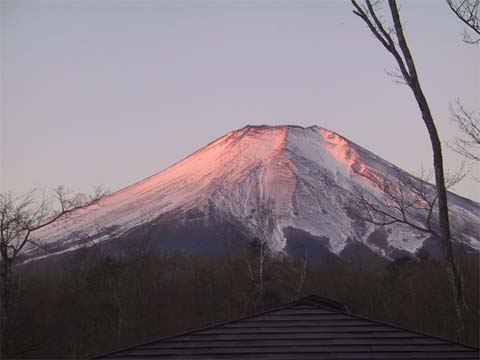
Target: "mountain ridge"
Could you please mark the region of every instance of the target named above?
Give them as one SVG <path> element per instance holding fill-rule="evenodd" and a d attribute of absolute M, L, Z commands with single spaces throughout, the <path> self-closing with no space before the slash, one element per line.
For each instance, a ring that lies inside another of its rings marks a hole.
<path fill-rule="evenodd" d="M 276 221 L 271 248 L 276 251 L 283 251 L 287 246 L 288 237 L 285 232 L 288 228 L 309 233 L 314 238 L 328 239 L 328 249 L 338 256 L 350 242 L 362 243 L 382 256 L 388 257 L 397 251 L 417 252 L 429 237 L 406 227 L 386 228 L 386 242 L 369 243 L 370 235 L 381 230 L 370 224 L 362 224 L 345 211 L 345 204 L 351 201 L 353 187 L 357 186 L 377 196 L 382 196 L 381 181 L 392 178 L 396 173 L 412 179 L 416 178 L 335 132 L 316 126 L 305 127 L 288 125 L 248 125 L 240 129 L 229 132 L 163 170 L 131 185 L 114 192 L 92 207 L 78 212 L 69 219 L 50 226 L 35 234 L 35 238 L 68 249 L 73 249 L 82 241 L 78 239 L 91 237 L 94 225 L 106 228 L 115 228 L 118 235 L 125 234 L 145 222 L 153 223 L 168 214 L 174 222 L 189 225 L 185 220 L 186 214 L 193 209 L 202 215 L 205 226 L 212 226 L 210 216 L 214 213 L 219 217 L 232 218 L 245 225 L 246 230 L 252 232 L 251 211 L 267 201 L 276 217 Z M 450 193 L 451 207 L 453 211 L 454 228 L 469 227 L 469 232 L 462 233 L 461 242 L 478 251 L 480 247 L 479 234 L 480 204 Z M 106 233 L 100 236 L 97 229 L 97 238 L 99 242 L 113 239 Z M 36 256 L 33 249 L 30 256 Z"/>

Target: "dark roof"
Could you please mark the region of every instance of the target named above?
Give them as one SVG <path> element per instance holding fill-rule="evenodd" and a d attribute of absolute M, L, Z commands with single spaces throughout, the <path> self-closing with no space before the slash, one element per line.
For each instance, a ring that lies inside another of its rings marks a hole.
<path fill-rule="evenodd" d="M 443 339 L 422 334 L 379 322 L 352 315 L 345 305 L 321 297 L 309 296 L 276 309 L 217 325 L 183 334 L 162 339 L 104 355 L 97 359 L 223 359 L 256 359 L 260 360 L 301 359 L 479 359 L 479 350 Z"/>

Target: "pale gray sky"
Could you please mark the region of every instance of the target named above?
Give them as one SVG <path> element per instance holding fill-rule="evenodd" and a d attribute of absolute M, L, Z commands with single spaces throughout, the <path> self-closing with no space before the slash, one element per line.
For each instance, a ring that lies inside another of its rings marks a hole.
<path fill-rule="evenodd" d="M 395 84 L 385 71 L 395 70 L 395 64 L 351 10 L 350 1 L 59 1 L 39 1 L 4 0 L 0 2 L 1 18 L 1 125 L 0 170 L 1 190 L 25 191 L 33 187 L 48 188 L 61 184 L 78 191 L 87 191 L 97 184 L 114 191 L 159 171 L 223 134 L 248 124 L 279 124 L 318 125 L 335 131 L 391 162 L 411 172 L 431 166 L 430 142 L 412 95 L 407 87 Z M 400 1 L 408 39 L 443 142 L 451 142 L 458 133 L 449 120 L 449 104 L 459 97 L 472 109 L 480 104 L 480 49 L 461 42 L 462 26 L 443 1 Z M 480 202 L 479 184 L 467 179 L 453 190 Z M 460 158 L 445 146 L 446 166 L 453 170 L 458 168 Z"/>

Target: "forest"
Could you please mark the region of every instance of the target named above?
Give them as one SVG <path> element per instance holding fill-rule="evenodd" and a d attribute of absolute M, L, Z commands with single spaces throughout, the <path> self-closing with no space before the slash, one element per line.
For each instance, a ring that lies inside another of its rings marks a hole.
<path fill-rule="evenodd" d="M 455 326 L 457 322 L 443 261 L 423 256 L 421 260 L 403 257 L 392 262 L 379 258 L 365 259 L 329 259 L 313 265 L 306 256 L 262 255 L 254 241 L 246 251 L 216 257 L 175 253 L 154 253 L 142 247 L 126 247 L 115 255 L 102 253 L 95 248 L 85 248 L 63 256 L 58 256 L 18 266 L 14 273 L 7 345 L 9 358 L 87 358 L 134 345 L 240 317 L 277 306 L 311 294 L 323 296 L 346 304 L 354 314 L 428 334 L 455 340 Z M 479 254 L 456 257 L 464 281 L 468 320 L 464 339 L 459 339 L 462 343 L 477 346 L 479 337 Z"/>

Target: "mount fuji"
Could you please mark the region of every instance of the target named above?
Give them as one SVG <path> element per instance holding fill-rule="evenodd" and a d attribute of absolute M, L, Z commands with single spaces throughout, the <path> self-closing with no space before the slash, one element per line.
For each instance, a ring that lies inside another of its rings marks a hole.
<path fill-rule="evenodd" d="M 383 197 L 382 181 L 420 180 L 334 132 L 315 126 L 305 128 L 297 126 L 248 126 L 228 133 L 166 169 L 139 182 L 108 195 L 96 204 L 76 212 L 69 218 L 46 227 L 33 234 L 34 238 L 50 249 L 48 253 L 32 246 L 25 255 L 30 258 L 38 258 L 71 251 L 94 244 L 115 246 L 119 239 L 131 239 L 132 244 L 148 238 L 149 244 L 157 249 L 166 249 L 193 252 L 222 252 L 229 245 L 219 230 L 228 222 L 236 231 L 236 238 L 243 238 L 245 242 L 254 237 L 256 227 L 260 227 L 251 213 L 267 202 L 274 217 L 270 247 L 275 252 L 287 252 L 299 245 L 314 258 L 326 253 L 336 256 L 355 255 L 366 251 L 391 259 L 407 254 L 414 256 L 423 249 L 432 254 L 439 254 L 439 242 L 432 233 L 423 232 L 402 224 L 387 226 L 376 225 L 361 220 L 346 210 L 354 199 L 353 192 L 358 189 L 378 198 Z M 452 231 L 458 248 L 472 252 L 480 251 L 480 204 L 449 192 L 449 205 Z M 425 221 L 425 213 L 412 212 L 412 220 L 420 222 Z"/>

